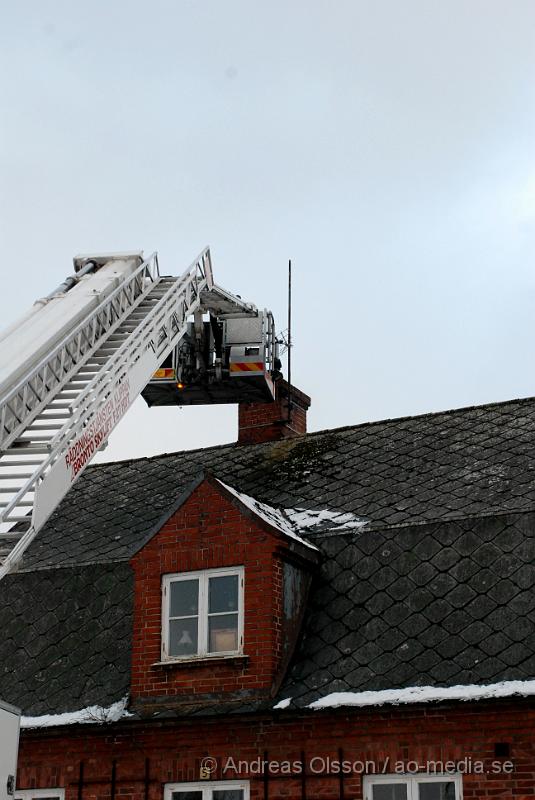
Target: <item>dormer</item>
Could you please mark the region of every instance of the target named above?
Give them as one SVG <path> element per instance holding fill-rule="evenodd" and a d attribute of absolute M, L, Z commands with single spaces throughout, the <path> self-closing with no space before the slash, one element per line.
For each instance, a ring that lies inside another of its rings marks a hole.
<path fill-rule="evenodd" d="M 201 476 L 157 524 L 131 561 L 135 577 L 131 692 L 133 709 L 144 716 L 193 706 L 206 707 L 219 701 L 231 704 L 262 703 L 275 695 L 296 644 L 311 578 L 320 557 L 317 548 L 299 535 L 280 511 L 238 492 L 213 476 Z"/>

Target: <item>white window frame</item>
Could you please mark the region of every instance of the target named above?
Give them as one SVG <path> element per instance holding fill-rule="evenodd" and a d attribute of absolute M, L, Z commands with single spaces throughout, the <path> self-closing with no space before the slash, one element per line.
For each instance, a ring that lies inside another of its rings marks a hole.
<path fill-rule="evenodd" d="M 374 785 L 381 784 L 403 783 L 407 785 L 407 800 L 419 800 L 419 795 L 417 789 L 418 783 L 445 782 L 453 782 L 455 785 L 455 800 L 462 800 L 463 796 L 462 787 L 462 775 L 458 773 L 450 774 L 406 773 L 408 774 L 376 775 L 369 775 L 364 777 L 363 782 L 363 794 L 364 800 L 373 800 L 373 794 L 371 790 Z"/>
<path fill-rule="evenodd" d="M 212 792 L 215 790 L 226 790 L 241 789 L 243 792 L 243 800 L 249 800 L 249 781 L 242 781 L 226 780 L 224 781 L 207 781 L 169 784 L 165 784 L 164 789 L 164 800 L 172 800 L 172 793 L 176 791 L 202 791 L 202 800 L 212 800 Z"/>
<path fill-rule="evenodd" d="M 185 661 L 215 658 L 243 654 L 244 602 L 244 566 L 232 567 L 163 575 L 162 580 L 162 620 L 161 657 L 162 661 Z M 236 612 L 219 612 L 213 615 L 208 613 L 208 594 L 209 578 L 236 575 L 238 579 L 238 646 L 236 650 L 212 652 L 208 650 L 208 623 L 209 617 Z M 198 628 L 198 646 L 197 653 L 185 655 L 168 655 L 170 614 L 169 616 L 170 583 L 190 580 L 199 579 Z"/>
<path fill-rule="evenodd" d="M 52 788 L 48 789 L 33 789 L 15 790 L 13 797 L 13 800 L 34 800 L 40 798 L 58 798 L 58 800 L 64 800 L 65 792 L 65 788 Z"/>

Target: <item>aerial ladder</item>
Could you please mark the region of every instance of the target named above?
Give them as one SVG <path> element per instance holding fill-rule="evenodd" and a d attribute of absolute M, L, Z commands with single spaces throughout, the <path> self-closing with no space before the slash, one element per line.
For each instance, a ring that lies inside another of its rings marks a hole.
<path fill-rule="evenodd" d="M 57 290 L 36 303 L 30 312 L 0 335 L 0 579 L 15 567 L 21 556 L 96 453 L 106 447 L 107 438 L 139 395 L 150 405 L 184 405 L 273 400 L 280 366 L 273 316 L 214 284 L 210 252 L 207 247 L 180 277 L 161 276 L 156 253 L 145 259 L 141 252 L 79 256 L 74 259 L 74 271 Z"/>

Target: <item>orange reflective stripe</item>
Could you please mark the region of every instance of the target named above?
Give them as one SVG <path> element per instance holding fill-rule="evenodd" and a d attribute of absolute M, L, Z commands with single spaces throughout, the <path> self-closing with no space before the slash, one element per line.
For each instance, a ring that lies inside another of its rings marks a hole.
<path fill-rule="evenodd" d="M 234 362 L 230 364 L 230 372 L 252 371 L 256 372 L 260 371 L 264 372 L 264 364 L 261 362 Z"/>
<path fill-rule="evenodd" d="M 153 375 L 153 379 L 158 379 L 169 378 L 174 379 L 175 375 L 175 370 L 171 368 L 161 368 L 156 371 Z"/>

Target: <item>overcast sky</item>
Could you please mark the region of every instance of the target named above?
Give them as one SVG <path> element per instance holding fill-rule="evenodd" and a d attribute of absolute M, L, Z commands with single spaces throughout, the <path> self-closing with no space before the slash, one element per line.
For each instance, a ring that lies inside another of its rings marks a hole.
<path fill-rule="evenodd" d="M 285 0 L 212 0 L 55 2 L 51 0 L 0 1 L 0 215 L 2 328 L 71 273 L 74 253 L 141 249 L 158 250 L 163 273 L 179 274 L 206 244 L 211 244 L 216 282 L 260 306 L 271 307 L 280 328 L 285 328 L 287 258 L 294 263 L 294 383 L 312 396 L 310 430 L 535 395 L 535 3 L 531 0 Z M 234 441 L 237 428 L 237 407 L 147 409 L 139 399 L 119 427 L 101 461 Z"/>

